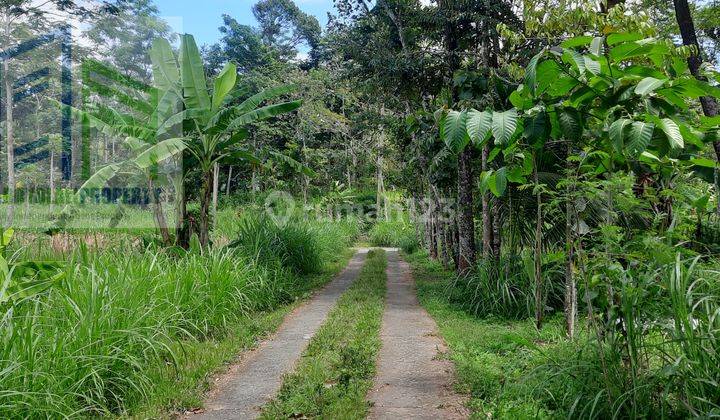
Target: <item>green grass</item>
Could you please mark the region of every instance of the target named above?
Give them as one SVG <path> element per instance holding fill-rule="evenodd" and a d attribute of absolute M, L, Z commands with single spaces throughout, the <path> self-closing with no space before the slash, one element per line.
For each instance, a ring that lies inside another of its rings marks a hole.
<path fill-rule="evenodd" d="M 262 417 L 267 419 L 316 417 L 323 418 L 361 419 L 365 417 L 369 406 L 364 398 L 373 381 L 376 359 L 380 346 L 379 332 L 383 310 L 383 302 L 386 289 L 386 258 L 383 250 L 372 250 L 369 254 L 366 262 L 354 284 L 340 299 L 325 323 L 311 341 L 296 371 L 285 378 L 282 388 L 276 399 L 266 406 Z"/>
<path fill-rule="evenodd" d="M 312 291 L 325 284 L 344 268 L 354 251 L 348 249 L 327 262 L 321 273 L 304 277 L 304 287 L 298 290 L 298 295 L 295 301 L 270 311 L 259 312 L 239 319 L 231 328 L 227 336 L 221 339 L 175 343 L 176 350 L 184 355 L 177 366 L 163 365 L 154 365 L 149 374 L 154 386 L 152 393 L 139 403 L 130 405 L 127 411 L 137 418 L 156 418 L 163 417 L 172 412 L 178 412 L 202 406 L 204 393 L 212 387 L 211 380 L 216 373 L 222 372 L 225 366 L 237 359 L 238 354 L 255 347 L 261 339 L 275 331 L 289 312 L 310 296 Z"/>
<path fill-rule="evenodd" d="M 11 259 L 32 257 L 37 249 L 43 258 L 52 257 L 65 261 L 65 278 L 46 292 L 20 301 L 0 303 L 0 418 L 133 415 L 137 412 L 155 413 L 198 405 L 210 373 L 254 342 L 258 336 L 274 329 L 289 306 L 329 279 L 348 260 L 347 247 L 354 238 L 353 229 L 344 223 L 312 222 L 305 229 L 315 237 L 313 248 L 302 248 L 322 255 L 324 265 L 306 274 L 300 273 L 280 254 L 260 260 L 243 245 L 234 249 L 218 248 L 200 253 L 150 247 L 142 249 L 129 245 L 97 249 L 81 246 L 57 253 L 45 249 L 31 248 L 17 251 Z M 287 247 L 299 246 L 294 239 Z"/>
<path fill-rule="evenodd" d="M 404 217 L 401 217 L 389 220 L 377 220 L 368 233 L 368 239 L 371 244 L 375 246 L 382 246 L 402 248 L 406 252 L 411 253 L 418 249 L 419 245 L 413 225 Z"/>
<path fill-rule="evenodd" d="M 441 334 L 450 348 L 449 356 L 455 364 L 458 377 L 458 391 L 470 395 L 469 406 L 475 418 L 551 418 L 557 416 L 542 396 L 544 391 L 538 388 L 538 384 L 529 373 L 545 364 L 547 360 L 546 355 L 564 347 L 561 319 L 551 319 L 541 332 L 536 331 L 532 320 L 506 320 L 494 318 L 479 318 L 449 301 L 447 291 L 453 279 L 453 274 L 444 270 L 439 263 L 429 261 L 425 254 L 413 254 L 404 257 L 410 262 L 417 285 L 420 302 L 437 322 Z"/>

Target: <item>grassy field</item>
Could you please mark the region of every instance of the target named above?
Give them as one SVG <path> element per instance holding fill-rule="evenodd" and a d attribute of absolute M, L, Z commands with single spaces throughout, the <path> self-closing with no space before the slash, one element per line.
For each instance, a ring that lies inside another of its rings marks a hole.
<path fill-rule="evenodd" d="M 198 406 L 210 374 L 242 349 L 251 346 L 258 337 L 274 329 L 284 314 L 296 301 L 327 281 L 348 259 L 348 249 L 357 234 L 357 226 L 351 222 L 312 222 L 294 221 L 284 228 L 278 228 L 259 218 L 248 217 L 242 225 L 227 229 L 237 232 L 232 246 L 193 251 L 145 246 L 106 234 L 107 246 L 90 246 L 79 240 L 60 253 L 48 247 L 19 246 L 9 256 L 11 264 L 30 258 L 51 259 L 61 262 L 63 276 L 47 292 L 0 304 L 0 396 L 0 418 L 133 415 L 141 412 L 153 416 L 157 413 Z"/>
<path fill-rule="evenodd" d="M 383 302 L 386 289 L 386 258 L 383 250 L 372 250 L 357 279 L 348 291 L 342 296 L 324 324 L 312 340 L 295 372 L 286 377 L 279 395 L 265 409 L 263 415 L 264 419 L 297 418 L 360 419 L 365 417 L 368 407 L 365 397 L 374 377 L 376 357 L 380 347 L 379 332 L 383 309 Z"/>

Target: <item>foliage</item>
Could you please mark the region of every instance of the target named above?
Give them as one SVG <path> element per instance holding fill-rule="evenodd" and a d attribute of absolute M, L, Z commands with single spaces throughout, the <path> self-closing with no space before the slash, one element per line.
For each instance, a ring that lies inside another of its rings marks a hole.
<path fill-rule="evenodd" d="M 378 246 L 395 247 L 407 247 L 411 249 L 417 246 L 416 234 L 412 225 L 403 217 L 399 217 L 391 220 L 377 220 L 368 233 L 368 237 L 371 244 Z"/>

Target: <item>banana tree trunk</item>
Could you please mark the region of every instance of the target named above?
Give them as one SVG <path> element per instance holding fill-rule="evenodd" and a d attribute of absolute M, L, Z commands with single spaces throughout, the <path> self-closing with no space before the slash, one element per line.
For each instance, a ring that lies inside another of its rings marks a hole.
<path fill-rule="evenodd" d="M 212 203 L 214 171 L 212 169 L 203 173 L 202 178 L 202 185 L 200 201 L 200 212 L 198 224 L 198 238 L 202 247 L 208 247 L 210 240 L 210 232 L 211 216 L 210 212 Z"/>
<path fill-rule="evenodd" d="M 215 162 L 213 169 L 213 179 L 212 202 L 212 211 L 213 229 L 215 226 L 217 215 L 218 195 L 219 189 L 219 164 Z"/>
<path fill-rule="evenodd" d="M 159 194 L 153 183 L 152 179 L 148 180 L 149 196 L 151 201 L 154 217 L 164 245 L 168 246 L 172 244 L 172 240 L 163 211 L 162 204 Z"/>

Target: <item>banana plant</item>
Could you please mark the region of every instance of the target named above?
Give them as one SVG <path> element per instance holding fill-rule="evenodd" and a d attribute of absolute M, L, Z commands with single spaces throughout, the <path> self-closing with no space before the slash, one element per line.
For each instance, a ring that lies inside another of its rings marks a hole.
<path fill-rule="evenodd" d="M 240 160 L 259 161 L 252 152 L 242 146 L 249 134 L 247 125 L 290 112 L 301 106 L 301 101 L 287 101 L 262 106 L 265 102 L 294 91 L 295 86 L 282 86 L 265 90 L 240 101 L 248 91 L 238 84 L 237 69 L 234 63 L 227 63 L 222 71 L 209 84 L 200 52 L 193 37 L 188 34 L 181 36 L 180 54 L 176 57 L 168 41 L 161 39 L 155 40 L 151 52 L 155 84 L 183 98 L 185 109 L 173 119 L 183 122 L 185 142 L 185 150 L 201 173 L 200 209 L 198 234 L 201 245 L 206 247 L 209 242 L 210 212 L 213 183 L 213 169 L 215 164 Z"/>
<path fill-rule="evenodd" d="M 99 94 L 101 98 L 112 100 L 123 105 L 123 110 L 113 108 L 98 101 L 87 105 L 85 109 L 70 108 L 74 117 L 82 122 L 85 127 L 92 128 L 108 135 L 124 138 L 124 146 L 128 149 L 130 158 L 112 163 L 99 169 L 86 180 L 76 194 L 80 196 L 91 194 L 96 190 L 103 187 L 116 178 L 127 180 L 138 178 L 146 185 L 152 205 L 155 223 L 161 234 L 164 243 L 169 245 L 172 241 L 158 193 L 158 186 L 170 182 L 169 173 L 163 172 L 161 164 L 178 156 L 186 147 L 186 139 L 175 134 L 182 131 L 178 128 L 182 121 L 178 117 L 182 107 L 182 98 L 177 92 L 162 85 L 150 87 L 126 77 L 115 70 L 97 61 L 89 60 L 83 63 L 84 87 L 86 95 Z M 143 100 L 139 100 L 114 88 L 95 81 L 90 77 L 91 73 L 96 73 L 117 83 L 133 89 Z"/>

